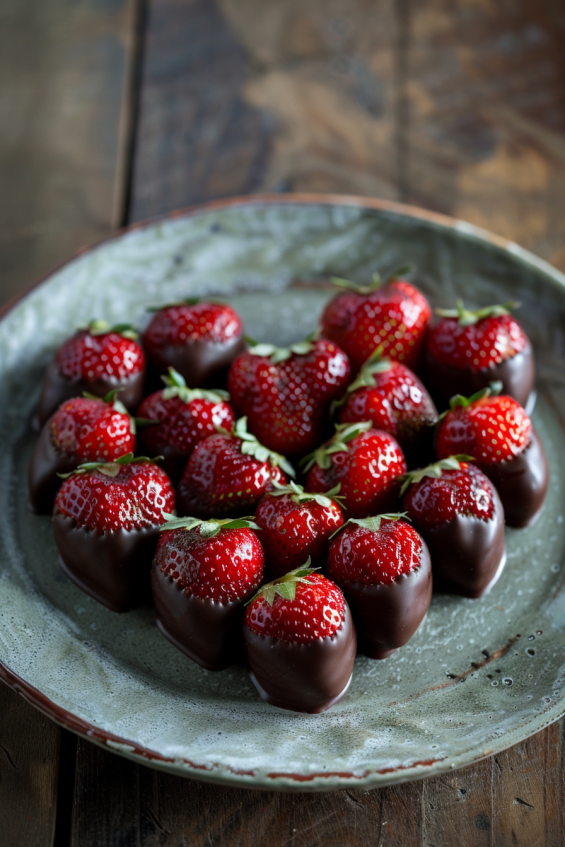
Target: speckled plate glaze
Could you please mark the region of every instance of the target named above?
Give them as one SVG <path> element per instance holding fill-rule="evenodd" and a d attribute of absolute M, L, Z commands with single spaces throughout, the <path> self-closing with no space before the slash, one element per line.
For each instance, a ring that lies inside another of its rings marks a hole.
<path fill-rule="evenodd" d="M 307 791 L 374 786 L 429 776 L 467 764 L 519 742 L 565 714 L 565 502 L 565 276 L 522 249 L 461 222 L 391 203 L 343 197 L 251 197 L 215 203 L 133 228 L 75 258 L 5 312 L 0 324 L 0 539 L 0 674 L 29 700 L 64 725 L 124 755 L 181 775 L 240 786 Z M 358 657 L 350 690 L 340 703 L 319 717 L 288 713 L 266 705 L 257 696 L 242 667 L 213 674 L 200 669 L 169 645 L 156 629 L 150 607 L 119 617 L 84 595 L 60 572 L 49 519 L 32 516 L 26 508 L 26 470 L 34 440 L 29 424 L 45 365 L 63 339 L 92 317 L 144 322 L 146 307 L 186 295 L 213 295 L 231 302 L 244 318 L 247 332 L 261 341 L 293 342 L 310 332 L 331 290 L 326 281 L 332 274 L 366 280 L 376 268 L 387 269 L 409 261 L 417 266 L 416 282 L 436 304 L 453 304 L 456 294 L 477 305 L 515 298 L 523 303 L 519 315 L 536 348 L 540 375 L 534 420 L 549 454 L 552 475 L 549 499 L 536 527 L 507 533 L 508 564 L 493 592 L 479 601 L 436 595 L 425 622 L 407 647 L 382 663 Z"/>

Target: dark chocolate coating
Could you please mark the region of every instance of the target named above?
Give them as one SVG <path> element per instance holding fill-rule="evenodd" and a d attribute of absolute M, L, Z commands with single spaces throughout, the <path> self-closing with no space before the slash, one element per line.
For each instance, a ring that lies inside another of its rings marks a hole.
<path fill-rule="evenodd" d="M 224 384 L 227 372 L 233 360 L 246 349 L 246 343 L 243 337 L 239 336 L 226 342 L 215 342 L 205 339 L 194 341 L 181 345 L 164 345 L 158 348 L 151 345 L 146 345 L 145 349 L 148 358 L 155 369 L 160 373 L 165 374 L 171 366 L 183 376 L 189 388 L 198 388 L 217 387 Z"/>
<path fill-rule="evenodd" d="M 170 444 L 160 446 L 158 451 L 159 455 L 163 457 L 158 463 L 165 471 L 174 484 L 178 483 L 183 473 L 188 461 L 189 457 Z M 141 439 L 143 443 L 143 429 L 141 432 Z"/>
<path fill-rule="evenodd" d="M 304 644 L 296 643 L 290 644 L 268 636 L 257 635 L 244 625 L 244 635 L 250 676 L 261 697 L 267 702 L 278 707 L 299 712 L 318 713 L 324 711 L 337 702 L 347 690 L 351 679 L 357 644 L 356 634 L 349 608 L 345 603 L 345 616 L 341 628 L 332 636 Z"/>
<path fill-rule="evenodd" d="M 500 575 L 501 565 L 505 561 L 504 511 L 495 487 L 491 485 L 494 504 L 494 513 L 490 520 L 482 520 L 473 516 L 460 515 L 439 527 L 431 528 L 414 524 L 429 546 L 436 589 L 441 586 L 455 593 L 472 598 L 477 598 L 486 593 Z"/>
<path fill-rule="evenodd" d="M 145 371 L 140 372 L 123 381 L 109 377 L 92 381 L 81 379 L 73 381 L 60 374 L 56 361 L 54 359 L 47 368 L 34 421 L 36 428 L 41 427 L 45 422 L 58 408 L 65 401 L 73 398 L 82 396 L 83 392 L 88 392 L 102 398 L 112 390 L 119 389 L 118 398 L 130 412 L 135 412 L 143 397 Z"/>
<path fill-rule="evenodd" d="M 513 397 L 524 408 L 534 387 L 535 377 L 535 366 L 532 348 L 528 339 L 523 350 L 498 364 L 479 371 L 473 371 L 469 368 L 461 368 L 438 362 L 425 350 L 425 375 L 424 382 L 436 397 L 440 397 L 447 401 L 454 395 L 459 394 L 468 397 L 487 386 L 494 381 L 501 381 L 503 385 L 501 394 Z"/>
<path fill-rule="evenodd" d="M 69 473 L 77 467 L 82 460 L 72 454 L 62 453 L 56 450 L 51 437 L 51 417 L 42 428 L 32 456 L 28 470 L 29 504 L 31 509 L 38 514 L 51 514 L 55 498 L 62 481 L 56 474 L 60 473 Z"/>
<path fill-rule="evenodd" d="M 64 572 L 79 588 L 114 612 L 125 612 L 135 609 L 150 597 L 150 570 L 158 539 L 159 527 L 155 527 L 126 530 L 122 529 L 100 533 L 86 527 L 79 527 L 73 519 L 56 512 L 53 518 L 54 537 L 59 551 L 59 562 Z"/>
<path fill-rule="evenodd" d="M 358 582 L 342 581 L 338 583 L 343 591 L 350 606 L 357 631 L 360 652 L 374 659 L 384 659 L 408 642 L 420 625 L 426 614 L 430 604 L 432 595 L 432 574 L 430 554 L 424 541 L 422 547 L 419 567 L 406 574 L 402 574 L 389 584 L 380 584 L 368 585 Z"/>
<path fill-rule="evenodd" d="M 171 576 L 165 576 L 154 561 L 151 576 L 151 585 L 156 611 L 156 623 L 162 634 L 178 649 L 206 670 L 217 671 L 224 669 L 243 656 L 243 643 L 242 626 L 244 610 L 244 602 L 240 600 L 223 603 L 215 600 L 199 598 L 187 593 Z"/>
<path fill-rule="evenodd" d="M 532 428 L 530 441 L 526 449 L 512 459 L 492 465 L 480 465 L 482 470 L 494 484 L 503 503 L 507 526 L 519 528 L 534 525 L 543 507 L 549 482 L 549 470 L 545 451 L 536 431 Z"/>

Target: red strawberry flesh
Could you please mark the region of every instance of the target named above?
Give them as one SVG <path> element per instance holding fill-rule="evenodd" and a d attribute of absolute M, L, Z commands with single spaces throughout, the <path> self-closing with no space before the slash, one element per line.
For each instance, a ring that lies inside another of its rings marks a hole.
<path fill-rule="evenodd" d="M 149 348 L 170 345 L 180 345 L 201 340 L 223 343 L 238 337 L 242 332 L 241 319 L 229 305 L 201 302 L 193 305 L 183 304 L 166 307 L 154 315 L 144 335 L 144 342 Z"/>
<path fill-rule="evenodd" d="M 471 456 L 480 464 L 491 465 L 510 460 L 526 449 L 530 440 L 532 427 L 531 422 L 525 411 L 514 399 L 507 396 L 493 396 L 480 399 L 467 406 L 458 406 L 449 411 L 439 426 L 436 444 L 437 456 L 442 459 L 458 453 Z"/>
<path fill-rule="evenodd" d="M 498 364 L 522 351 L 527 343 L 527 338 L 519 323 L 508 313 L 507 315 L 490 316 L 468 326 L 462 326 L 457 318 L 443 318 L 429 332 L 427 343 L 428 354 L 439 362 L 450 366 L 468 369 L 477 372 Z"/>
<path fill-rule="evenodd" d="M 131 420 L 129 415 L 121 412 L 102 400 L 86 398 L 74 398 L 61 405 L 53 417 L 50 425 L 52 442 L 58 452 L 74 455 L 81 461 L 110 461 L 135 450 L 136 439 L 131 430 Z"/>
<path fill-rule="evenodd" d="M 328 560 L 328 576 L 338 582 L 349 581 L 367 585 L 390 584 L 396 580 L 398 576 L 409 573 L 419 566 L 422 547 L 422 541 L 415 529 L 402 520 L 390 521 L 383 519 L 379 529 L 375 531 L 353 524 L 347 525 L 332 542 Z"/>
<path fill-rule="evenodd" d="M 270 637 L 288 643 L 308 644 L 319 639 L 332 637 L 342 625 L 345 618 L 345 604 L 342 592 L 335 584 L 320 574 L 310 574 L 305 582 L 297 582 L 295 598 L 291 601 L 277 594 L 272 605 L 260 597 L 252 601 L 245 611 L 245 623 L 254 634 Z"/>
<path fill-rule="evenodd" d="M 55 511 L 75 520 L 77 524 L 101 532 L 123 529 L 129 530 L 153 527 L 163 523 L 163 513 L 173 513 L 175 509 L 174 491 L 165 472 L 156 465 L 146 462 L 134 462 L 120 466 L 116 477 L 110 476 L 99 469 L 85 473 L 74 473 L 63 482 L 55 501 Z"/>
<path fill-rule="evenodd" d="M 161 534 L 156 555 L 156 564 L 164 575 L 169 576 L 189 594 L 202 598 L 212 599 L 224 603 L 247 597 L 260 584 L 263 574 L 264 554 L 261 544 L 252 530 L 245 528 L 223 530 L 214 538 L 203 538 L 198 528 L 188 531 L 183 529 L 166 531 Z"/>
<path fill-rule="evenodd" d="M 178 396 L 165 399 L 162 390 L 152 394 L 144 400 L 138 410 L 138 417 L 159 421 L 158 425 L 145 427 L 141 432 L 141 439 L 150 455 L 157 455 L 167 446 L 173 447 L 182 455 L 189 458 L 197 444 L 205 438 L 216 433 L 218 427 L 230 431 L 235 421 L 235 415 L 226 401 L 214 402 L 204 399 L 194 399 L 187 403 Z"/>
<path fill-rule="evenodd" d="M 481 470 L 472 464 L 460 462 L 460 470 L 443 470 L 440 478 L 426 477 L 409 487 L 403 501 L 404 507 L 410 519 L 420 526 L 434 528 L 444 525 L 459 515 L 471 516 L 484 521 L 492 520 L 495 508 L 491 484 Z"/>
<path fill-rule="evenodd" d="M 73 336 L 60 347 L 56 355 L 56 360 L 60 373 L 72 381 L 84 380 L 91 383 L 101 379 L 109 379 L 121 382 L 145 369 L 145 356 L 140 344 L 115 332 L 94 335 L 83 329 Z"/>

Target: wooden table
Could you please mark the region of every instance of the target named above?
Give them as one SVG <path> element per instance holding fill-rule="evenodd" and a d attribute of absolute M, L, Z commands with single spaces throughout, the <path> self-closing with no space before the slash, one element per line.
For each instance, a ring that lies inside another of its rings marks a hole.
<path fill-rule="evenodd" d="M 0 9 L 0 156 L 5 166 L 0 201 L 0 297 L 6 302 L 75 250 L 121 225 L 206 199 L 263 190 L 345 192 L 402 200 L 464 218 L 513 239 L 565 270 L 565 6 L 558 0 L 152 0 L 3 0 Z M 562 808 L 565 795 L 561 722 L 503 754 L 446 776 L 391 788 L 318 795 L 264 793 L 223 788 L 167 776 L 129 762 L 59 729 L 6 687 L 0 686 L 0 843 L 5 847 L 72 845 L 79 847 L 151 847 L 155 845 L 289 845 L 346 845 L 548 847 L 564 844 Z"/>

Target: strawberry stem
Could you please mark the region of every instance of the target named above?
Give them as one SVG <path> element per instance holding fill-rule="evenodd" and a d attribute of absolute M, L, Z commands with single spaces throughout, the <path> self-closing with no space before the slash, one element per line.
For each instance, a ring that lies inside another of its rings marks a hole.
<path fill-rule="evenodd" d="M 373 427 L 372 421 L 359 422 L 342 424 L 335 425 L 336 431 L 330 440 L 314 451 L 303 458 L 300 462 L 301 466 L 306 474 L 316 463 L 321 469 L 328 469 L 331 465 L 331 456 L 336 453 L 341 452 L 347 452 L 349 442 L 362 433 L 367 431 Z"/>
<path fill-rule="evenodd" d="M 381 285 L 384 285 L 396 280 L 414 270 L 414 265 L 406 265 L 401 267 L 395 268 L 388 272 L 384 277 L 377 273 L 373 273 L 373 281 L 369 286 L 356 283 L 351 280 L 339 277 L 331 277 L 331 283 L 342 288 L 353 291 L 361 295 L 367 295 L 372 293 L 378 289 Z"/>
<path fill-rule="evenodd" d="M 138 340 L 138 333 L 130 323 L 122 323 L 111 325 L 106 321 L 96 319 L 89 322 L 86 327 L 89 334 L 93 336 L 100 336 L 114 333 L 130 340 Z"/>
<path fill-rule="evenodd" d="M 400 497 L 404 494 L 410 485 L 417 483 L 426 477 L 435 478 L 440 478 L 444 470 L 459 470 L 462 462 L 470 462 L 475 461 L 473 457 L 462 454 L 457 454 L 429 465 L 424 468 L 409 472 L 398 478 L 403 481 L 400 493 Z"/>
<path fill-rule="evenodd" d="M 277 595 L 292 601 L 294 600 L 298 583 L 310 584 L 309 576 L 320 568 L 310 568 L 311 560 L 309 556 L 304 565 L 288 573 L 273 581 L 262 586 L 252 598 L 245 603 L 246 606 L 258 599 L 262 599 L 272 606 Z"/>
<path fill-rule="evenodd" d="M 273 467 L 279 467 L 292 477 L 295 477 L 295 470 L 286 458 L 280 454 L 270 450 L 260 443 L 255 436 L 248 432 L 247 427 L 247 417 L 243 417 L 237 420 L 233 432 L 228 434 L 240 440 L 241 444 L 240 450 L 242 454 L 251 456 L 261 462 L 267 462 Z"/>
<path fill-rule="evenodd" d="M 387 357 L 383 357 L 383 344 L 378 347 L 365 362 L 354 381 L 349 385 L 343 397 L 339 400 L 334 402 L 333 407 L 334 409 L 338 408 L 344 404 L 352 393 L 362 388 L 372 388 L 376 387 L 375 374 L 387 372 L 391 367 L 391 360 Z"/>
<path fill-rule="evenodd" d="M 155 464 L 164 457 L 158 456 L 152 459 L 144 456 L 136 457 L 130 452 L 110 462 L 91 462 L 83 463 L 69 473 L 63 474 L 57 474 L 61 479 L 66 479 L 74 475 L 86 474 L 97 470 L 105 475 L 115 478 L 119 473 L 121 466 L 129 464 L 142 463 Z"/>
<path fill-rule="evenodd" d="M 286 348 L 278 347 L 274 345 L 266 343 L 258 343 L 248 336 L 244 337 L 251 349 L 248 352 L 253 355 L 269 358 L 272 364 L 278 364 L 287 360 L 293 355 L 306 355 L 311 352 L 314 346 L 313 343 L 317 332 L 313 332 L 300 342 L 295 343 Z"/>
<path fill-rule="evenodd" d="M 407 516 L 407 512 L 400 513 L 384 513 L 376 516 L 360 519 L 350 518 L 329 537 L 333 538 L 339 533 L 349 524 L 354 524 L 367 529 L 373 532 L 378 532 L 383 520 L 389 521 L 410 520 Z"/>
<path fill-rule="evenodd" d="M 205 539 L 210 539 L 216 536 L 223 530 L 243 528 L 249 528 L 255 530 L 262 529 L 254 521 L 252 516 L 235 519 L 219 519 L 203 520 L 191 517 L 178 517 L 172 514 L 163 512 L 165 523 L 159 528 L 159 532 L 177 530 L 185 530 L 189 531 L 198 529 L 200 536 Z"/>
<path fill-rule="evenodd" d="M 274 491 L 270 491 L 267 496 L 277 497 L 285 495 L 290 495 L 292 500 L 298 504 L 313 500 L 319 505 L 326 508 L 330 507 L 333 501 L 338 502 L 341 506 L 342 497 L 338 496 L 341 488 L 341 483 L 340 483 L 324 494 L 306 492 L 302 486 L 291 480 L 288 485 L 283 485 L 273 479 L 272 483 L 275 489 Z"/>
<path fill-rule="evenodd" d="M 471 326 L 488 317 L 498 317 L 510 314 L 511 310 L 519 308 L 520 303 L 511 299 L 504 304 L 498 304 L 485 307 L 475 310 L 466 309 L 462 299 L 458 298 L 455 309 L 443 309 L 439 308 L 435 309 L 435 313 L 440 317 L 453 318 L 457 318 L 460 326 L 465 327 Z"/>
<path fill-rule="evenodd" d="M 210 402 L 217 403 L 225 401 L 229 401 L 230 397 L 229 393 L 220 389 L 209 390 L 199 389 L 189 389 L 182 375 L 173 368 L 169 366 L 168 371 L 168 375 L 162 375 L 161 378 L 165 384 L 166 388 L 162 390 L 162 397 L 166 400 L 178 397 L 187 404 L 196 399 L 202 399 Z"/>

